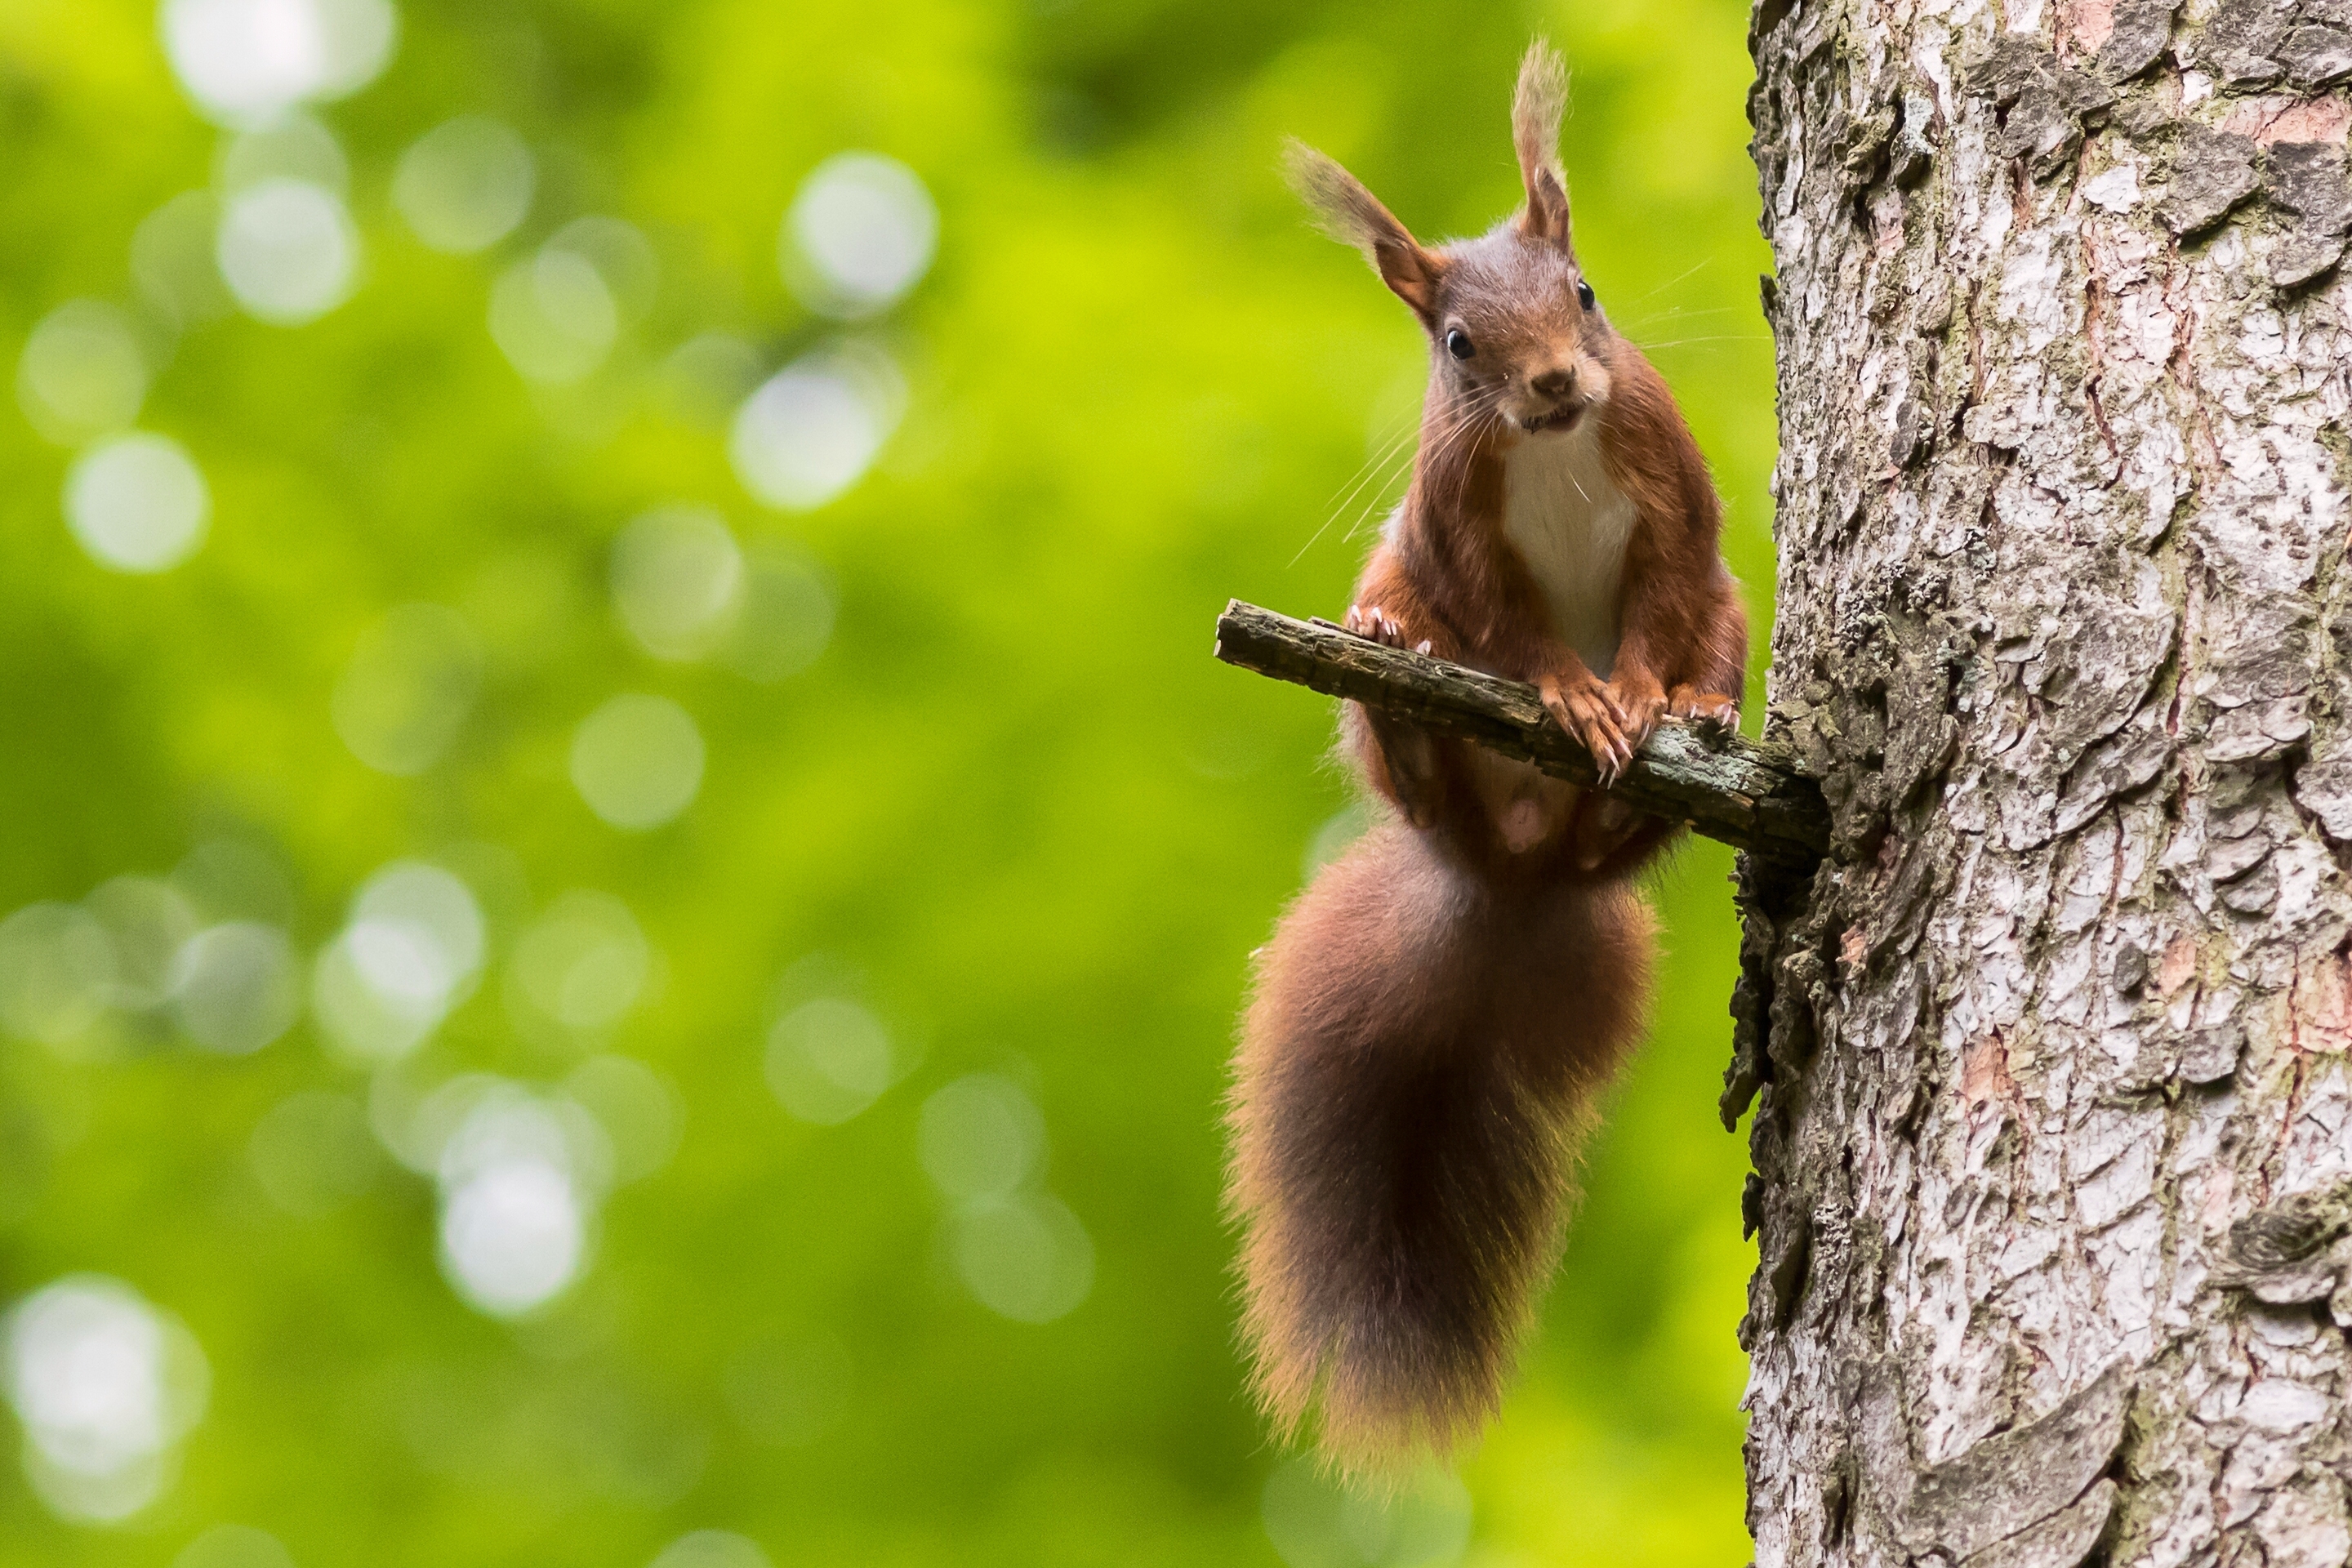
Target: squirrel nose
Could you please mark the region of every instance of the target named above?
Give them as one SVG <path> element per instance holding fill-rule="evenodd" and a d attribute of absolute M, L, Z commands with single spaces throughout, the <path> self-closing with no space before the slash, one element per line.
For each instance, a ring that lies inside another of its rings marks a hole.
<path fill-rule="evenodd" d="M 1575 373 L 1571 367 L 1555 367 L 1531 378 L 1530 386 L 1536 393 L 1549 397 L 1560 397 L 1571 391 L 1575 383 Z"/>

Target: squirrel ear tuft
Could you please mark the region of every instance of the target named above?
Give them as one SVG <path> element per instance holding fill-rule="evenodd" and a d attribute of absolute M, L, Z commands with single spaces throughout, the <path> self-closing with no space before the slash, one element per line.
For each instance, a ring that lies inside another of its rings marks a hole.
<path fill-rule="evenodd" d="M 1535 39 L 1522 61 L 1513 104 L 1513 135 L 1528 202 L 1517 221 L 1521 232 L 1530 237 L 1547 239 L 1572 251 L 1564 176 L 1558 162 L 1559 137 L 1567 100 L 1567 73 L 1561 58 L 1544 38 Z"/>
<path fill-rule="evenodd" d="M 1359 180 L 1331 158 L 1295 140 L 1286 147 L 1284 162 L 1287 182 L 1314 212 L 1327 234 L 1361 250 L 1391 289 L 1424 318 L 1432 313 L 1444 262 L 1421 247 L 1402 224 Z"/>

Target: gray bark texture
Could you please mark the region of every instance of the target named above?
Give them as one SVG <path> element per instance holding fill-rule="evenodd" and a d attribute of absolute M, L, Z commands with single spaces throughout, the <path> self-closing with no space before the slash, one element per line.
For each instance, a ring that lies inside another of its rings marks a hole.
<path fill-rule="evenodd" d="M 1748 1319 L 1750 1517 L 1759 1564 L 2340 1568 L 2352 1554 L 2352 575 L 2344 569 L 2352 485 L 2352 284 L 2344 272 L 2352 0 L 1760 0 L 1753 23 L 1755 148 L 1778 279 L 1766 286 L 1780 361 L 1779 596 L 1767 733 L 1821 781 L 1833 816 L 1829 857 L 1806 879 L 1745 868 L 1746 933 L 1727 1116 L 1754 1102 L 1748 1218 L 1760 1238 Z"/>

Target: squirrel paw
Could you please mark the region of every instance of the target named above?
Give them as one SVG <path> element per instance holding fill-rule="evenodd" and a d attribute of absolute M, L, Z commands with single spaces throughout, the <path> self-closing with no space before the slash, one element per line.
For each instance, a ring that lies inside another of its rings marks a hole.
<path fill-rule="evenodd" d="M 1706 726 L 1719 737 L 1736 732 L 1739 720 L 1739 707 L 1736 699 L 1721 693 L 1703 693 L 1689 686 L 1679 686 L 1668 700 L 1668 710 L 1675 717 Z"/>
<path fill-rule="evenodd" d="M 1351 604 L 1344 617 L 1345 629 L 1366 639 L 1400 648 L 1410 647 L 1420 654 L 1430 654 L 1433 646 L 1431 640 L 1423 639 L 1415 644 L 1409 642 L 1402 625 L 1387 616 L 1381 606 L 1375 605 L 1368 609 Z"/>
<path fill-rule="evenodd" d="M 1381 772 L 1385 773 L 1389 794 L 1408 823 L 1418 830 L 1433 827 L 1437 820 L 1437 778 L 1439 767 L 1435 741 L 1425 731 L 1401 721 L 1377 709 L 1366 707 L 1362 713 L 1379 754 Z M 1379 607 L 1349 606 L 1343 623 L 1347 630 L 1372 641 L 1401 648 L 1408 646 L 1403 628 Z M 1424 639 L 1415 650 L 1427 654 L 1432 645 Z"/>
<path fill-rule="evenodd" d="M 1565 731 L 1584 744 L 1593 756 L 1601 787 L 1612 785 L 1630 762 L 1638 741 L 1633 737 L 1634 721 L 1621 705 L 1618 694 L 1580 665 L 1568 675 L 1545 674 L 1538 682 L 1543 705 Z"/>
<path fill-rule="evenodd" d="M 1613 679 L 1605 684 L 1622 718 L 1621 729 L 1626 737 L 1628 756 L 1639 751 L 1654 731 L 1667 710 L 1666 695 L 1652 681 L 1644 683 L 1646 689 L 1630 688 Z"/>

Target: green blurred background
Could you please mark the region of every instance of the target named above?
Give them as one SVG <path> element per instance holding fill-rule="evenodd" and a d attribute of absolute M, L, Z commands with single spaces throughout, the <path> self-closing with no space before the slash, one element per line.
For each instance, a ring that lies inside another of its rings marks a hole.
<path fill-rule="evenodd" d="M 1714 1120 L 1736 946 L 1719 849 L 1691 847 L 1657 881 L 1668 937 L 1654 1031 L 1591 1154 L 1588 1197 L 1505 1419 L 1461 1469 L 1388 1503 L 1338 1496 L 1263 1435 L 1241 1389 L 1219 1205 L 1219 1096 L 1248 952 L 1355 815 L 1323 700 L 1213 664 L 1210 625 L 1227 596 L 1331 615 L 1403 472 L 1423 353 L 1414 327 L 1353 256 L 1310 233 L 1273 171 L 1288 133 L 1347 161 L 1424 237 L 1481 230 L 1516 200 L 1505 113 L 1516 56 L 1548 31 L 1575 71 L 1566 146 L 1583 258 L 1606 306 L 1675 384 L 1729 502 L 1728 552 L 1766 625 L 1772 419 L 1738 0 L 1615 0 L 1469 10 L 1428 0 L 1273 6 L 1224 0 L 7 0 L 0 5 L 0 353 L 16 372 L 0 437 L 0 1294 L 23 1463 L 0 1477 L 0 1563 L 264 1568 L 354 1562 L 549 1564 L 1739 1563 L 1743 1149 Z"/>

